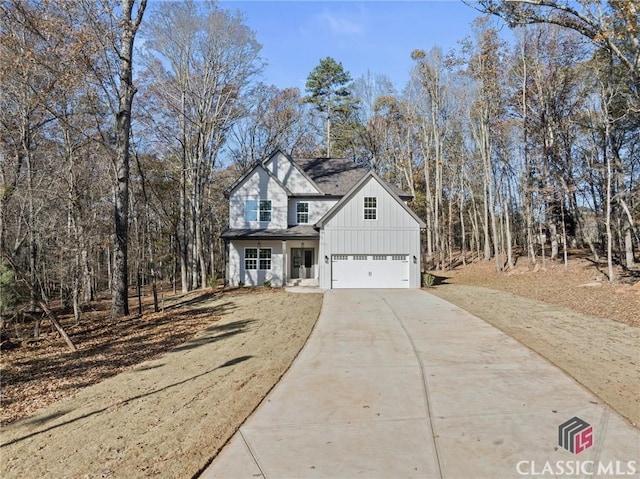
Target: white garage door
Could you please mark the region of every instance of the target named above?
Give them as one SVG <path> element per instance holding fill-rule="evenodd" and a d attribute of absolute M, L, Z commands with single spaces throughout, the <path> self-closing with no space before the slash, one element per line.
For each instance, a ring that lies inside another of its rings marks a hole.
<path fill-rule="evenodd" d="M 332 255 L 332 288 L 409 288 L 409 266 L 408 255 Z"/>

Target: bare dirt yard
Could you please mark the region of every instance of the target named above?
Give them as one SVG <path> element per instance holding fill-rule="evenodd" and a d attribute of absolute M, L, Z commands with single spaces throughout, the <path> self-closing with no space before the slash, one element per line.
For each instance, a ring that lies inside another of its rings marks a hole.
<path fill-rule="evenodd" d="M 259 289 L 227 292 L 211 291 L 194 293 L 178 298 L 164 312 L 126 318 L 115 322 L 108 320 L 108 307 L 84 315 L 79 324 L 69 324 L 69 319 L 61 318 L 79 351 L 71 353 L 55 333 L 45 334 L 41 341 L 2 351 L 2 433 L 0 439 L 0 475 L 3 479 L 34 477 L 83 478 L 194 477 L 203 469 L 286 371 L 308 337 L 320 312 L 322 296 L 318 294 L 289 294 L 283 290 Z"/>
<path fill-rule="evenodd" d="M 513 272 L 497 274 L 493 263 L 476 263 L 443 272 L 433 272 L 437 277 L 436 284 L 430 292 L 459 306 L 502 330 L 558 366 L 609 405 L 636 427 L 640 426 L 640 279 L 631 272 L 620 273 L 620 280 L 610 284 L 593 262 L 585 258 L 576 257 L 570 260 L 567 268 L 561 263 L 547 263 L 546 268 L 522 266 L 526 259 L 520 258 L 520 265 Z"/>

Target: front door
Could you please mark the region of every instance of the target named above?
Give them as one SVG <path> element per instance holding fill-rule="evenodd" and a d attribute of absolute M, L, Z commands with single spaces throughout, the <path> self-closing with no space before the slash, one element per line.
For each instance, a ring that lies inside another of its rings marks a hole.
<path fill-rule="evenodd" d="M 314 278 L 314 248 L 292 248 L 291 277 L 293 279 L 301 279 Z"/>

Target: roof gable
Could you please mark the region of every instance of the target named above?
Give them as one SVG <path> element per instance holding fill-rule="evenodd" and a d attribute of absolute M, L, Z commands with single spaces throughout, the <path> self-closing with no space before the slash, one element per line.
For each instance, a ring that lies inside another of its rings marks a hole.
<path fill-rule="evenodd" d="M 383 180 L 376 174 L 372 171 L 368 171 L 338 202 L 334 207 L 330 210 L 316 223 L 316 227 L 322 228 L 323 227 L 346 205 L 369 180 L 374 180 L 418 223 L 421 228 L 425 228 L 425 224 L 405 203 L 395 192 L 388 183 Z"/>
<path fill-rule="evenodd" d="M 340 158 L 292 158 L 281 150 L 277 149 L 266 160 L 254 162 L 250 168 L 224 192 L 227 198 L 255 172 L 256 168 L 262 168 L 286 191 L 289 196 L 307 196 L 322 195 L 340 197 L 345 195 L 368 174 L 369 170 L 348 159 Z M 403 200 L 409 200 L 412 196 L 397 187 L 389 184 L 378 178 L 384 184 L 385 188 Z"/>
<path fill-rule="evenodd" d="M 232 184 L 225 192 L 225 197 L 229 198 L 236 190 L 240 187 L 251 177 L 255 174 L 258 169 L 264 172 L 280 186 L 289 196 L 292 195 L 291 191 L 270 171 L 263 166 L 261 162 L 255 162 L 252 167 Z"/>
<path fill-rule="evenodd" d="M 281 150 L 275 150 L 263 163 L 264 167 L 274 174 L 293 194 L 323 194 L 322 190 L 304 170 L 288 155 Z"/>

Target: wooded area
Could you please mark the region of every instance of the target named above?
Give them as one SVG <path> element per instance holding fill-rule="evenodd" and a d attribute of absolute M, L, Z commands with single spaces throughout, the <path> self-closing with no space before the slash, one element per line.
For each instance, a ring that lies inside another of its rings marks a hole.
<path fill-rule="evenodd" d="M 386 76 L 370 74 L 354 80 L 338 61 L 324 58 L 308 78 L 306 96 L 296 88 L 281 89 L 256 81 L 263 66 L 259 43 L 240 15 L 208 2 L 158 2 L 148 6 L 145 0 L 76 0 L 65 2 L 3 0 L 0 4 L 0 313 L 5 323 L 56 299 L 73 310 L 79 320 L 82 303 L 90 302 L 98 292 L 111 290 L 113 318 L 129 314 L 129 288 L 161 284 L 186 291 L 214 284 L 224 273 L 224 246 L 219 237 L 227 222 L 225 190 L 254 160 L 263 159 L 277 147 L 295 156 L 343 156 L 370 168 L 415 196 L 411 206 L 427 224 L 423 239 L 425 269 L 443 269 L 475 260 L 493 261 L 498 272 L 511 269 L 520 253 L 532 264 L 566 260 L 569 248 L 590 248 L 594 261 L 605 261 L 609 281 L 614 281 L 620 269 L 635 268 L 640 241 L 637 222 L 640 211 L 640 35 L 635 2 L 484 1 L 477 5 L 485 13 L 501 16 L 515 29 L 516 41 L 506 42 L 497 31 L 495 17 L 481 16 L 456 51 L 443 52 L 439 47 L 405 53 L 414 60 L 410 83 L 393 86 Z"/>

